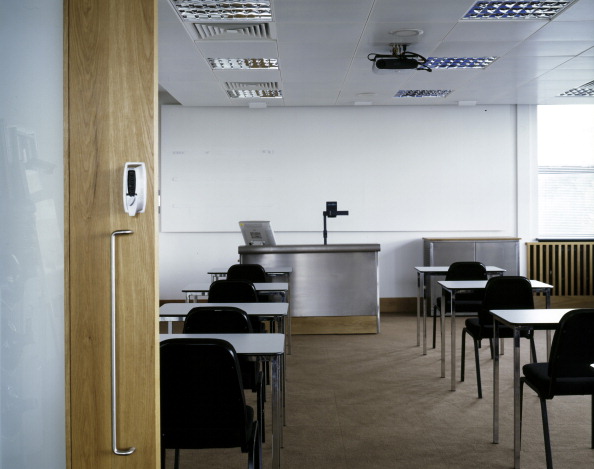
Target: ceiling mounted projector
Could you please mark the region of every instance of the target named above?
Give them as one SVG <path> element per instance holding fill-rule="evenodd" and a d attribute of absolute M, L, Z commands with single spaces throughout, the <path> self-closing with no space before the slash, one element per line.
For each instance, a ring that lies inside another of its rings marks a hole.
<path fill-rule="evenodd" d="M 418 54 L 406 50 L 407 44 L 391 44 L 392 48 L 392 55 L 386 55 L 370 53 L 367 58 L 374 63 L 372 68 L 375 73 L 388 73 L 400 70 L 424 70 L 429 72 L 433 71 L 430 68 L 424 65 L 427 60 L 426 58 Z"/>

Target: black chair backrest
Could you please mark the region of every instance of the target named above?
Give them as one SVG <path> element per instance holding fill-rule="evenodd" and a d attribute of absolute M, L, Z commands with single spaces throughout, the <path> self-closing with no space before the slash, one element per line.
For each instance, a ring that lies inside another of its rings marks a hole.
<path fill-rule="evenodd" d="M 481 262 L 469 261 L 461 261 L 459 262 L 454 262 L 449 267 L 445 279 L 449 281 L 452 280 L 485 280 L 488 278 L 485 266 Z"/>
<path fill-rule="evenodd" d="M 488 280 L 485 288 L 482 306 L 479 310 L 479 320 L 482 325 L 492 326 L 492 316 L 489 312 L 490 310 L 505 309 L 534 309 L 534 303 L 532 287 L 530 281 L 526 277 L 520 276 L 499 276 L 493 277 Z"/>
<path fill-rule="evenodd" d="M 594 309 L 576 309 L 566 313 L 561 320 L 554 336 L 551 348 L 548 371 L 551 378 L 552 386 L 551 392 L 559 395 L 563 385 L 562 380 L 569 378 L 570 382 L 578 378 L 589 378 L 588 383 L 589 387 L 584 394 L 590 394 L 594 388 L 594 368 L 590 365 L 594 364 Z"/>
<path fill-rule="evenodd" d="M 258 294 L 252 282 L 241 280 L 217 280 L 211 284 L 208 297 L 208 301 L 212 303 L 227 303 L 250 302 L 258 302 Z"/>
<path fill-rule="evenodd" d="M 210 307 L 195 307 L 188 313 L 184 322 L 183 333 L 252 333 L 253 331 L 249 317 L 246 312 L 241 309 L 234 307 L 229 307 L 214 306 Z"/>
<path fill-rule="evenodd" d="M 267 278 L 265 270 L 261 265 L 257 264 L 237 264 L 230 266 L 227 272 L 227 280 L 244 280 L 256 283 L 266 282 Z"/>
<path fill-rule="evenodd" d="M 162 444 L 167 448 L 195 449 L 245 446 L 247 439 L 249 425 L 240 370 L 235 350 L 228 342 L 216 339 L 196 339 L 179 338 L 163 341 L 160 346 L 161 425 Z"/>

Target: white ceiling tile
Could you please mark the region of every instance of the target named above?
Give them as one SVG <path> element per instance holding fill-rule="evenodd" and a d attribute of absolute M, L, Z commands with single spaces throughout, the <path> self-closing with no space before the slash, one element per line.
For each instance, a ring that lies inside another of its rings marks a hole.
<path fill-rule="evenodd" d="M 592 44 L 591 42 L 581 41 L 526 41 L 509 51 L 509 56 L 569 56 L 578 55 L 588 49 Z"/>
<path fill-rule="evenodd" d="M 554 21 L 539 30 L 529 38 L 529 41 L 594 41 L 594 21 Z"/>
<path fill-rule="evenodd" d="M 575 1 L 572 5 L 557 17 L 556 20 L 563 21 L 577 21 L 594 20 L 594 0 L 578 0 L 580 1 Z"/>
<path fill-rule="evenodd" d="M 435 22 L 446 21 L 455 22 L 462 18 L 473 3 L 466 0 L 449 0 L 445 1 L 425 0 L 416 0 L 412 1 L 398 0 L 377 0 L 372 13 L 370 16 L 370 21 L 418 22 Z"/>
<path fill-rule="evenodd" d="M 445 42 L 440 44 L 433 52 L 433 56 L 444 57 L 479 57 L 502 56 L 515 47 L 517 43 L 509 41 L 489 42 L 482 42 L 468 41 L 466 42 Z"/>
<path fill-rule="evenodd" d="M 284 43 L 279 45 L 278 50 L 280 60 L 286 59 L 294 61 L 306 66 L 309 59 L 316 58 L 352 58 L 355 49 L 349 44 L 337 43 L 307 43 L 307 45 L 294 43 Z"/>
<path fill-rule="evenodd" d="M 295 82 L 304 81 L 330 82 L 339 83 L 342 81 L 348 69 L 350 62 L 350 58 L 331 58 L 325 59 L 316 58 L 307 60 L 307 67 L 290 61 L 286 66 L 281 66 L 281 74 L 284 80 Z"/>
<path fill-rule="evenodd" d="M 471 37 L 478 42 L 505 41 L 520 41 L 525 40 L 545 25 L 547 21 L 463 21 L 457 23 L 445 38 L 443 42 L 466 42 Z"/>
<path fill-rule="evenodd" d="M 277 58 L 278 54 L 277 45 L 275 41 L 196 41 L 196 46 L 204 58 Z"/>
<path fill-rule="evenodd" d="M 558 69 L 560 68 L 542 74 L 539 78 L 546 80 L 563 80 L 569 83 L 574 83 L 574 86 L 579 86 L 587 82 L 594 80 L 594 75 L 591 70 L 585 69 L 580 70 L 572 69 Z"/>
<path fill-rule="evenodd" d="M 281 44 L 294 43 L 298 44 L 341 43 L 348 45 L 350 51 L 357 45 L 363 29 L 361 23 L 314 22 L 306 23 L 295 23 L 291 22 L 282 25 L 277 31 L 278 39 Z"/>
<path fill-rule="evenodd" d="M 557 69 L 583 70 L 588 70 L 594 77 L 593 69 L 594 71 L 594 54 L 590 56 L 580 56 L 571 59 L 558 66 Z"/>
<path fill-rule="evenodd" d="M 282 22 L 305 22 L 316 21 L 339 22 L 350 22 L 354 21 L 361 22 L 366 20 L 374 3 L 372 0 L 274 0 L 273 5 L 273 12 L 275 21 Z"/>

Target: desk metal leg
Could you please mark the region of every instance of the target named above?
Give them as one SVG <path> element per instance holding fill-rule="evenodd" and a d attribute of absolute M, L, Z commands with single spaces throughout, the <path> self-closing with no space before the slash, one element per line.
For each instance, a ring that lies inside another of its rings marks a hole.
<path fill-rule="evenodd" d="M 450 304 L 451 318 L 450 322 L 451 332 L 451 391 L 456 391 L 456 327 L 455 310 L 454 306 L 455 302 L 455 292 L 452 291 L 450 297 Z"/>
<path fill-rule="evenodd" d="M 421 312 L 421 273 L 417 271 L 417 346 L 420 346 L 420 332 Z M 423 354 L 425 354 L 425 349 Z"/>
<path fill-rule="evenodd" d="M 520 469 L 521 427 L 521 423 L 520 419 L 521 411 L 520 386 L 520 327 L 514 327 L 513 338 L 513 343 L 514 351 L 513 358 L 514 362 L 513 364 L 514 374 L 513 378 L 514 394 L 514 469 Z"/>
<path fill-rule="evenodd" d="M 282 442 L 282 422 L 281 415 L 283 403 L 282 402 L 281 379 L 283 379 L 282 372 L 282 366 L 281 362 L 282 356 L 278 355 L 272 359 L 272 433 L 272 467 L 275 469 L 280 469 L 280 450 Z"/>
<path fill-rule="evenodd" d="M 440 321 L 441 329 L 440 333 L 441 337 L 441 377 L 445 379 L 445 363 L 446 359 L 445 344 L 445 320 L 446 300 L 444 291 L 442 290 L 441 302 L 440 313 Z"/>
<path fill-rule="evenodd" d="M 546 334 L 546 338 L 547 356 L 547 360 L 548 360 L 550 356 L 551 342 L 551 331 L 547 329 Z M 546 300 L 546 305 L 545 305 L 547 309 L 550 309 L 551 303 L 551 301 L 550 296 L 551 292 L 550 288 L 545 290 Z"/>
<path fill-rule="evenodd" d="M 493 444 L 499 444 L 499 354 L 499 345 L 500 343 L 498 335 L 498 331 L 495 318 L 493 318 L 493 328 L 494 332 L 493 343 L 494 348 L 493 371 Z"/>

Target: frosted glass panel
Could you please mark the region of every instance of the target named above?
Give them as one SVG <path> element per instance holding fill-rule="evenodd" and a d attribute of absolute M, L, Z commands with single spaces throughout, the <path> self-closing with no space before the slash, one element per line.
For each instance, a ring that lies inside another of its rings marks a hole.
<path fill-rule="evenodd" d="M 1 1 L 0 4 L 0 136 L 0 355 L 0 467 L 26 469 L 63 469 L 65 465 L 64 343 L 63 186 L 62 0 Z"/>

